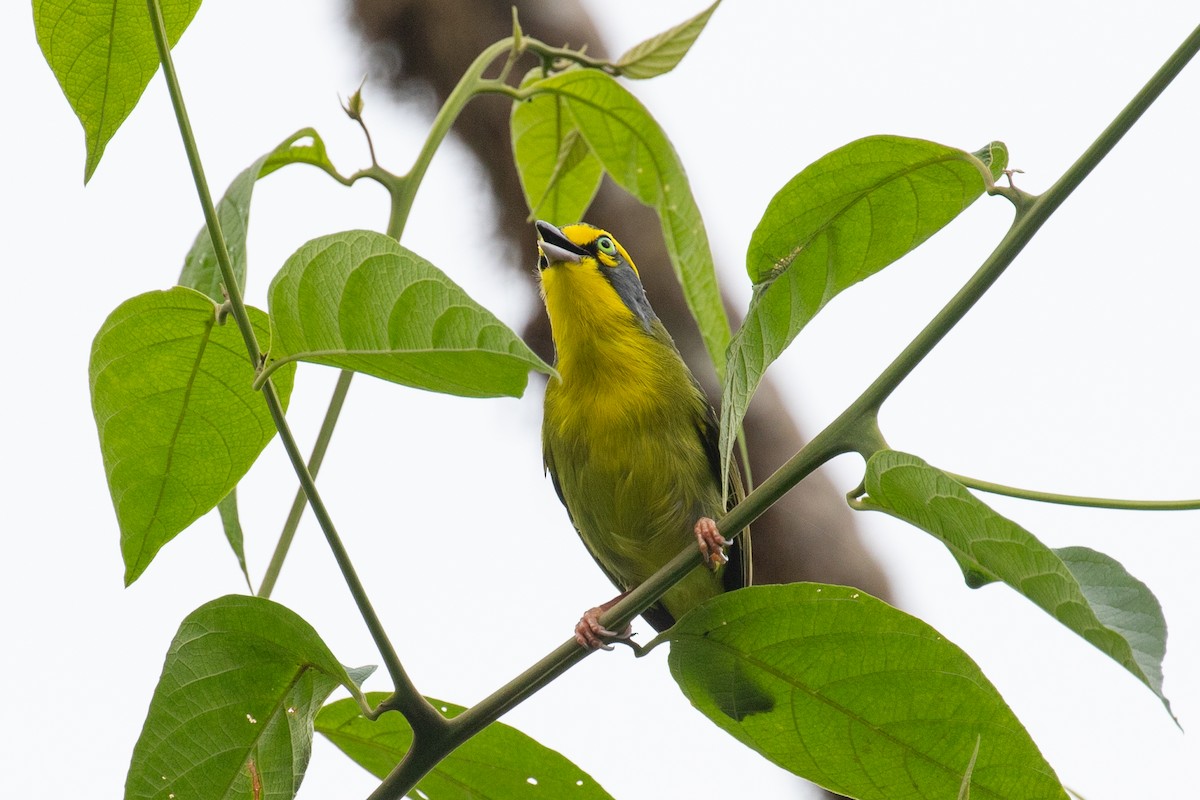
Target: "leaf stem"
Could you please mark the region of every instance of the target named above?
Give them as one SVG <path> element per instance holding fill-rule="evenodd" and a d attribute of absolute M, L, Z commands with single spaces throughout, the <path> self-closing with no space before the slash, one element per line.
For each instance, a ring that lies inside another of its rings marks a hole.
<path fill-rule="evenodd" d="M 276 583 L 307 503 L 307 498 L 302 487 L 297 492 L 257 594 L 264 598 L 269 598 Z M 307 465 L 310 475 L 316 479 L 335 428 L 353 377 L 353 371 L 343 370 L 339 375 L 336 385 Z"/>
<path fill-rule="evenodd" d="M 273 384 L 269 381 L 263 385 L 263 395 L 289 458 L 298 476 L 341 572 L 397 688 L 405 697 L 403 711 L 415 728 L 422 723 L 435 726 L 444 721 L 440 714 L 419 695 L 403 667 L 361 583 L 313 481 L 286 420 L 281 402 Z M 159 0 L 146 0 L 163 71 L 200 202 L 226 288 L 230 307 L 244 340 L 251 363 L 258 369 L 262 355 L 233 271 L 232 264 L 211 196 L 185 106 L 169 46 Z"/>
<path fill-rule="evenodd" d="M 512 36 L 488 47 L 474 60 L 450 94 L 435 117 L 426 140 L 413 165 L 401 179 L 400 190 L 392 194 L 391 220 L 400 220 L 398 231 L 393 233 L 390 226 L 388 233 L 398 239 L 411 209 L 416 193 L 420 186 L 436 151 L 467 103 L 475 95 L 479 85 L 485 81 L 482 77 L 483 72 L 502 54 L 519 44 Z M 528 43 L 533 40 L 522 38 L 520 44 Z"/>
<path fill-rule="evenodd" d="M 947 476 L 969 488 L 993 494 L 1039 502 L 1062 505 L 1120 510 L 1149 511 L 1181 511 L 1200 510 L 1200 499 L 1166 500 L 1133 500 L 1070 495 L 1019 488 L 977 479 L 945 471 Z"/>
<path fill-rule="evenodd" d="M 158 0 L 147 0 L 147 6 L 174 112 L 183 141 L 189 165 L 223 280 L 228 307 L 235 319 L 253 366 L 257 369 L 261 361 L 261 352 L 241 294 L 241 289 L 234 277 L 234 270 L 220 223 L 203 170 L 191 125 L 182 97 L 174 67 L 161 10 Z"/>
<path fill-rule="evenodd" d="M 577 64 L 586 68 L 595 69 L 615 77 L 620 74 L 619 69 L 609 61 L 590 57 L 583 52 L 564 48 L 552 47 L 538 40 L 526 37 L 521 41 L 525 49 L 538 55 L 546 66 L 552 69 L 556 68 L 555 62 L 564 62 Z"/>

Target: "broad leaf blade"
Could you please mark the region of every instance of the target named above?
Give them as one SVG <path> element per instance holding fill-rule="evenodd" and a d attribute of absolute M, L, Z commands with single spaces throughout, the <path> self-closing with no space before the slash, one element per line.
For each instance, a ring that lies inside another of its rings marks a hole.
<path fill-rule="evenodd" d="M 893 136 L 874 136 L 855 141 L 822 157 L 790 180 L 773 198 L 752 236 L 747 256 L 747 270 L 756 287 L 745 321 L 731 342 L 721 413 L 721 452 L 726 464 L 750 400 L 768 367 L 804 327 L 836 294 L 890 265 L 939 230 L 979 197 L 1006 164 L 1007 152 L 1000 143 L 993 143 L 976 155 L 930 142 Z"/>
<path fill-rule="evenodd" d="M 532 218 L 544 219 L 560 226 L 581 220 L 599 187 L 603 173 L 600 163 L 590 151 L 575 125 L 561 98 L 551 94 L 541 94 L 514 105 L 510 121 L 514 159 Z"/>
<path fill-rule="evenodd" d="M 125 797 L 164 800 L 168 798 L 253 798 L 290 800 L 295 794 L 308 764 L 315 716 L 332 690 L 340 685 L 357 694 L 357 686 L 310 625 L 286 608 L 263 598 L 227 596 L 205 604 L 185 618 L 169 650 L 127 776 Z"/>
<path fill-rule="evenodd" d="M 36 34 L 41 50 L 84 129 L 87 151 L 84 182 L 90 180 L 107 144 L 135 106 L 159 65 L 159 57 L 145 2 L 141 0 L 34 0 L 33 9 Z M 162 13 L 170 46 L 177 42 L 200 6 L 200 0 L 161 0 Z"/>
<path fill-rule="evenodd" d="M 989 183 L 1005 166 L 1005 160 L 986 165 L 978 155 L 924 140 L 892 136 L 872 136 L 852 142 L 824 156 L 791 179 L 772 199 L 751 238 L 747 256 L 747 271 L 756 286 L 789 275 L 798 286 L 797 290 L 812 306 L 875 273 L 928 239 L 984 193 Z M 993 143 L 979 153 L 996 153 L 1001 143 Z"/>
<path fill-rule="evenodd" d="M 124 302 L 104 322 L 93 343 L 89 369 L 92 402 L 108 482 L 121 533 L 121 544 L 127 586 L 140 575 L 165 543 L 227 496 L 276 432 L 263 399 L 251 388 L 255 375 L 236 324 L 216 324 L 216 308 L 210 299 L 188 288 L 177 287 L 141 295 Z M 290 394 L 294 368 L 277 374 L 274 382 L 285 405 Z M 266 314 L 251 307 L 248 311 L 260 339 L 266 340 L 268 329 Z"/>
<path fill-rule="evenodd" d="M 520 396 L 525 389 L 529 369 L 552 372 L 508 327 L 472 299 L 437 268 L 385 235 L 367 231 L 350 231 L 312 239 L 289 258 L 270 286 L 272 332 L 271 359 L 278 362 L 305 361 L 358 371 L 417 388 L 471 397 Z"/>
<path fill-rule="evenodd" d="M 1071 566 L 1022 527 L 996 513 L 959 483 L 917 457 L 894 451 L 879 451 L 869 459 L 864 480 L 866 495 L 854 503 L 859 508 L 886 512 L 935 536 L 949 549 L 973 588 L 1000 579 L 1117 662 L 1150 688 L 1170 711 L 1169 703 L 1163 695 L 1161 663 L 1165 648 L 1166 631 L 1160 608 L 1147 588 L 1109 557 L 1082 548 L 1065 550 Z"/>
<path fill-rule="evenodd" d="M 416 795 L 444 800 L 522 800 L 526 798 L 564 797 L 599 800 L 611 797 L 588 774 L 558 753 L 544 746 L 516 729 L 496 721 L 450 754 L 416 785 Z M 379 778 L 386 776 L 405 754 L 413 742 L 411 728 L 400 714 L 386 713 L 373 722 L 364 718 L 357 703 L 348 699 L 328 704 L 316 717 L 316 729 L 357 763 Z M 463 711 L 462 707 L 431 699 L 431 703 L 453 718 Z M 383 693 L 367 694 L 368 705 L 377 706 L 387 695 Z"/>
<path fill-rule="evenodd" d="M 596 70 L 572 70 L 536 83 L 538 90 L 560 97 L 591 151 L 618 185 L 657 211 L 671 262 L 683 289 L 683 293 L 719 376 L 724 375 L 724 354 L 730 338 L 730 328 L 720 294 L 705 228 L 680 160 L 663 131 L 638 100 L 611 77 Z M 643 263 L 641 269 L 653 268 Z"/>
<path fill-rule="evenodd" d="M 688 613 L 670 632 L 672 674 L 689 700 L 721 728 L 782 767 L 838 793 L 863 800 L 901 800 L 956 797 L 969 770 L 971 798 L 1062 799 L 1068 797 L 1038 749 L 995 688 L 967 655 L 923 622 L 857 590 L 839 586 L 799 583 L 783 586 L 754 587 L 719 596 Z"/>
<path fill-rule="evenodd" d="M 659 76 L 674 69 L 691 48 L 721 1 L 717 1 L 695 16 L 660 34 L 636 45 L 624 54 L 615 64 L 621 75 L 633 79 L 643 79 Z"/>

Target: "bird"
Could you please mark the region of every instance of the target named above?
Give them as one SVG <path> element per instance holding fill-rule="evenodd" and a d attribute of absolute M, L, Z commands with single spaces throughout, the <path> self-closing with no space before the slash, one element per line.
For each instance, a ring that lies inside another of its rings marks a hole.
<path fill-rule="evenodd" d="M 714 520 L 742 495 L 736 469 L 730 469 L 730 491 L 722 492 L 717 423 L 712 406 L 651 306 L 631 256 L 610 232 L 583 222 L 558 227 L 537 220 L 539 281 L 555 347 L 555 372 L 546 386 L 542 432 L 544 467 L 576 531 L 599 566 L 621 593 L 584 613 L 574 631 L 581 647 L 611 649 L 611 641 L 627 640 L 632 631 L 610 632 L 598 622 L 601 615 L 690 544 L 698 546 L 708 567 L 698 566 L 641 615 L 655 630 L 663 631 L 700 602 L 751 583 L 748 531 L 735 541 L 723 537 Z"/>

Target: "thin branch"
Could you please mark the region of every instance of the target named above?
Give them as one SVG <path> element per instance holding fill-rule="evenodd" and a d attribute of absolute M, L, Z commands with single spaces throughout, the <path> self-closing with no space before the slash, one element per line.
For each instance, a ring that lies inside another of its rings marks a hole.
<path fill-rule="evenodd" d="M 270 597 L 290 548 L 307 502 L 307 498 L 302 487 L 297 492 L 257 594 L 265 599 Z M 340 374 L 307 465 L 308 471 L 315 480 L 320 469 L 351 383 L 354 372 L 344 369 Z"/>

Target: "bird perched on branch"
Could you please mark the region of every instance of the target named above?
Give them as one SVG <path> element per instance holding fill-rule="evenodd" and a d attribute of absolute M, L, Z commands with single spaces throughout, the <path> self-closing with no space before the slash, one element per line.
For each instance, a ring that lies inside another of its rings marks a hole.
<path fill-rule="evenodd" d="M 600 647 L 629 633 L 604 630 L 598 617 L 692 542 L 697 542 L 709 568 L 697 567 L 642 615 L 660 632 L 701 601 L 749 583 L 750 558 L 746 534 L 730 546 L 728 562 L 722 548 L 728 544 L 713 521 L 724 512 L 715 416 L 703 392 L 648 302 L 634 261 L 610 233 L 582 222 L 557 228 L 537 221 L 541 289 L 555 342 L 557 376 L 550 379 L 545 394 L 543 449 L 545 466 L 577 532 L 600 567 L 623 594 L 586 612 L 576 626 L 576 639 L 587 648 Z M 732 503 L 739 493 L 732 488 L 728 494 Z"/>

